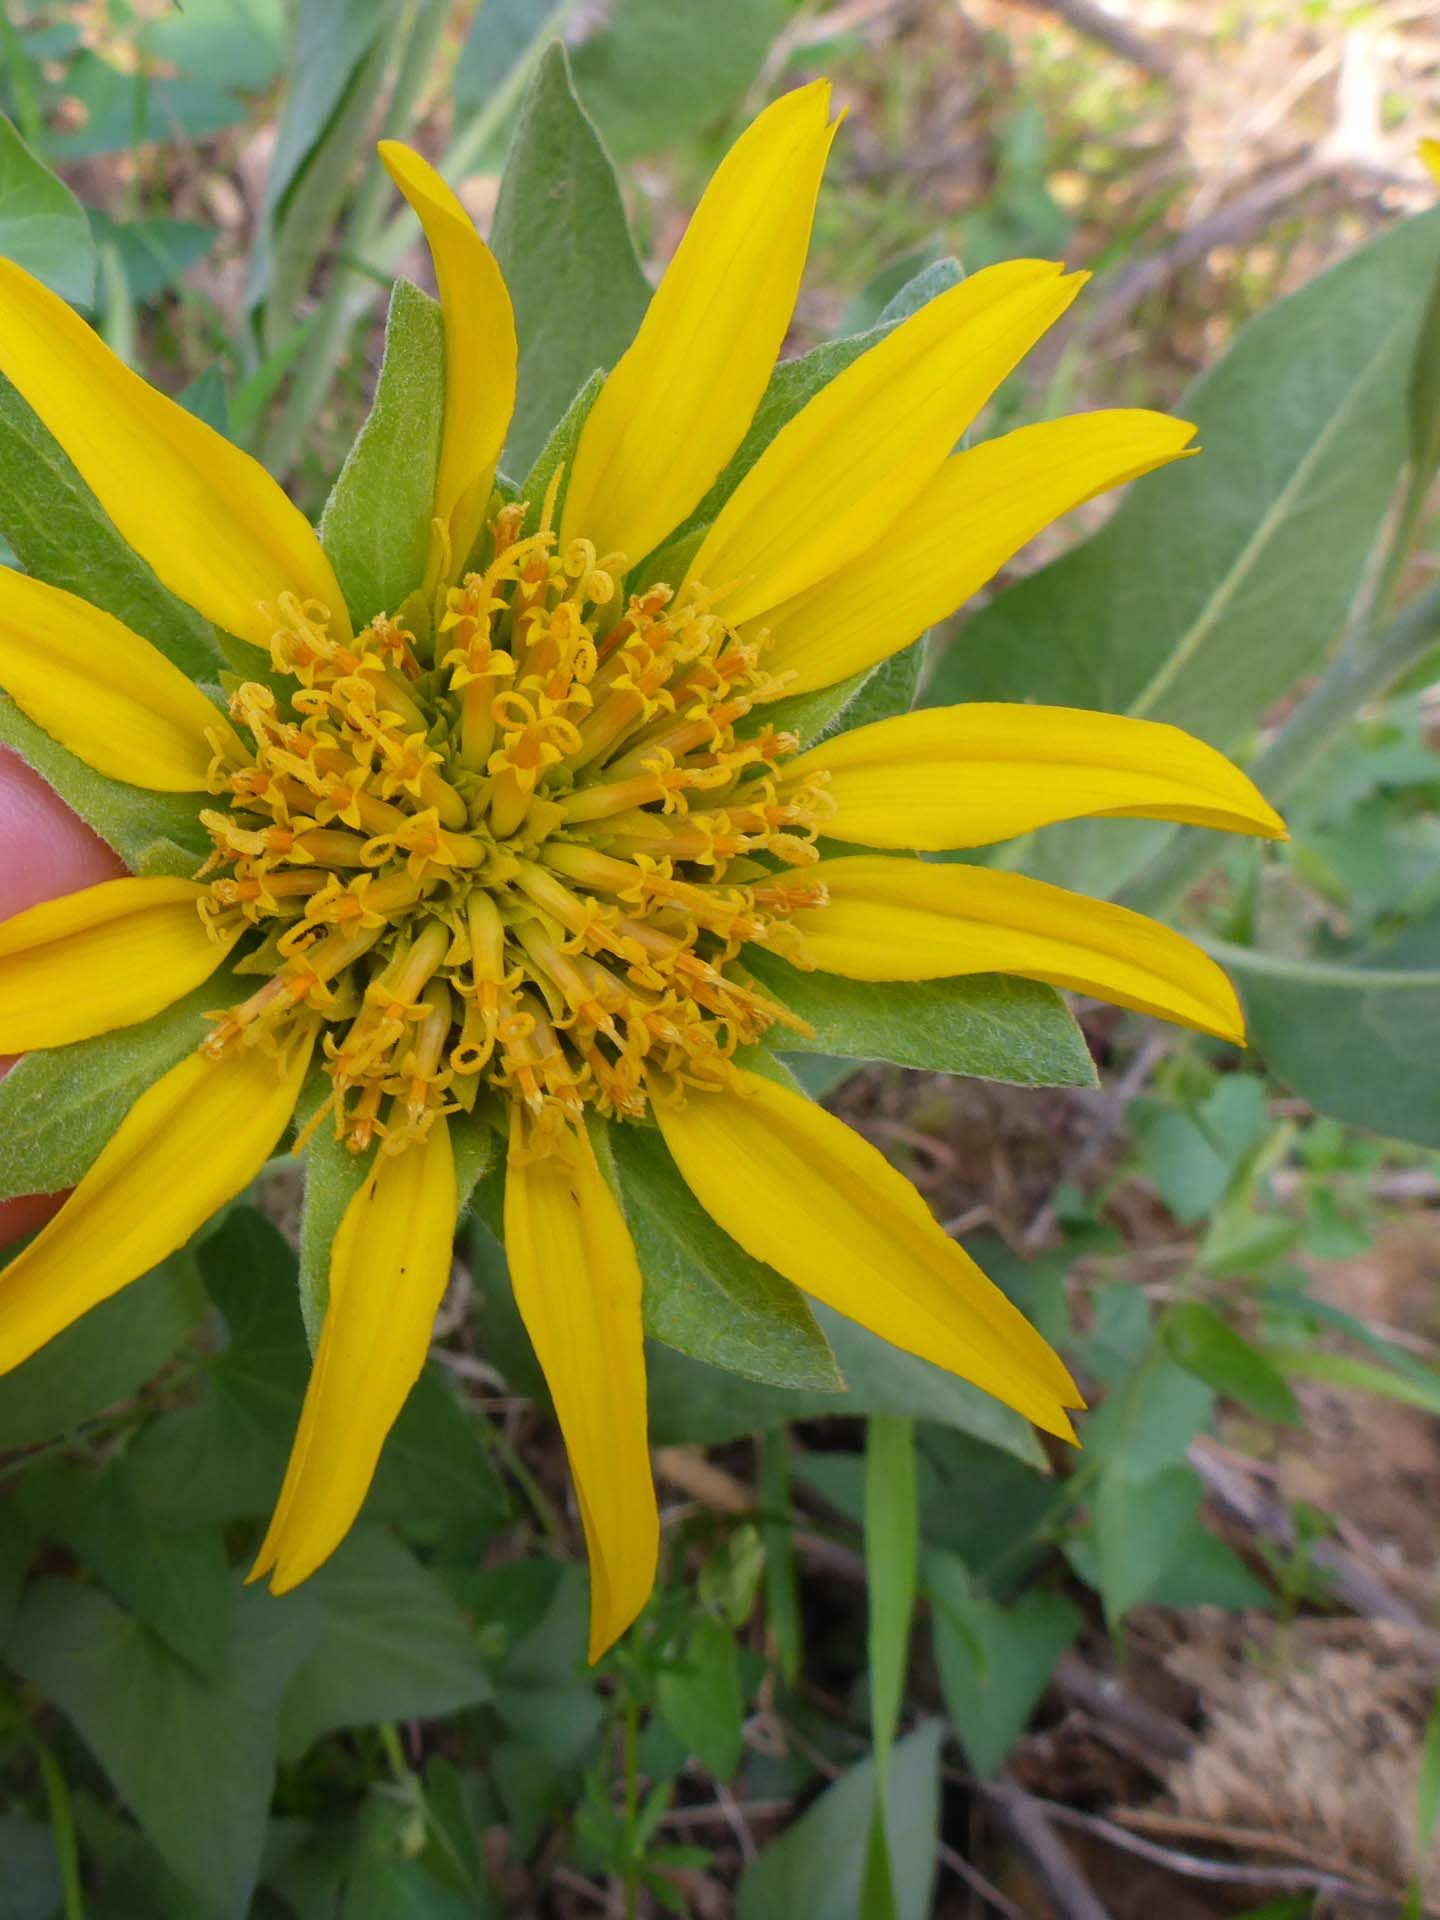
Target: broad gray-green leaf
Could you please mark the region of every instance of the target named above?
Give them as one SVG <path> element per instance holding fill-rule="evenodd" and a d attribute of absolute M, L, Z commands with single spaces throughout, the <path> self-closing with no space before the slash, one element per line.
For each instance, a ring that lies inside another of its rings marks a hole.
<path fill-rule="evenodd" d="M 856 1920 L 861 1904 L 872 1811 L 877 1791 L 873 1761 L 864 1760 L 841 1776 L 747 1868 L 740 1885 L 736 1909 L 738 1920 L 778 1920 L 778 1916 L 805 1916 L 805 1920 Z M 886 1822 L 894 1863 L 896 1920 L 924 1920 L 930 1915 L 939 1819 L 941 1724 L 932 1720 L 898 1743 L 891 1756 L 886 1794 Z"/>
<path fill-rule="evenodd" d="M 606 1129 L 603 1141 L 617 1177 L 617 1186 L 645 1279 L 645 1324 L 651 1336 L 694 1358 L 776 1386 L 836 1394 L 843 1386 L 828 1345 L 802 1295 L 776 1272 L 747 1255 L 705 1212 L 682 1180 L 657 1132 L 622 1124 Z"/>
<path fill-rule="evenodd" d="M 74 1184 L 86 1171 L 140 1094 L 198 1043 L 208 1030 L 205 1013 L 239 999 L 244 983 L 222 974 L 146 1022 L 57 1048 L 29 1053 L 0 1081 L 0 1136 L 6 1143 L 0 1171 L 0 1198 L 59 1191 Z"/>
<path fill-rule="evenodd" d="M 8 696 L 0 692 L 0 744 L 15 750 L 117 853 L 133 873 L 192 877 L 210 847 L 198 817 L 204 796 L 150 792 L 98 773 L 36 725 Z"/>
<path fill-rule="evenodd" d="M 615 0 L 603 27 L 574 51 L 575 87 L 612 151 L 622 160 L 668 147 L 715 123 L 738 104 L 758 74 L 771 41 L 790 16 L 787 0 L 730 0 L 718 20 L 710 0 Z"/>
<path fill-rule="evenodd" d="M 1400 947 L 1359 963 L 1279 958 L 1235 947 L 1214 945 L 1211 950 L 1240 985 L 1251 1041 L 1273 1072 L 1318 1110 L 1354 1125 L 1433 1147 L 1440 1146 L 1440 926 L 1431 924 L 1427 957 L 1423 943 L 1408 944 L 1402 957 L 1415 965 L 1400 965 Z"/>
<path fill-rule="evenodd" d="M 649 1361 L 651 1439 L 656 1443 L 714 1444 L 787 1421 L 831 1415 L 888 1414 L 927 1420 L 958 1429 L 1037 1467 L 1045 1458 L 1028 1423 L 980 1389 L 934 1365 L 894 1347 L 820 1303 L 812 1308 L 847 1384 L 842 1395 L 799 1392 L 748 1381 L 667 1348 L 651 1346 Z"/>
<path fill-rule="evenodd" d="M 131 551 L 66 454 L 9 382 L 0 377 L 0 528 L 25 570 L 40 579 L 78 595 L 107 611 L 153 643 L 192 678 L 202 679 L 216 672 L 218 660 L 212 627 L 163 587 L 145 561 Z"/>
<path fill-rule="evenodd" d="M 433 509 L 445 390 L 444 352 L 439 305 L 403 278 L 395 283 L 387 321 L 384 354 L 371 411 L 341 470 L 319 526 L 322 543 L 334 567 L 353 620 L 361 627 L 381 611 L 394 613 L 422 580 Z"/>
<path fill-rule="evenodd" d="M 30 148 L 9 120 L 0 114 L 0 256 L 16 262 L 71 304 L 89 308 L 95 296 L 96 251 L 84 210 L 69 189 Z"/>
<path fill-rule="evenodd" d="M 441 1585 L 402 1544 L 382 1530 L 365 1526 L 354 1531 L 311 1583 L 325 1626 L 315 1651 L 295 1675 L 286 1694 L 280 1720 L 281 1758 L 296 1761 L 319 1735 L 339 1727 L 444 1715 L 490 1698 L 491 1688 L 475 1638 Z"/>
<path fill-rule="evenodd" d="M 157 1373 L 195 1326 L 202 1306 L 190 1255 L 183 1251 L 94 1308 L 17 1368 L 0 1378 L 0 1452 L 36 1445 L 66 1433 L 128 1397 Z"/>
<path fill-rule="evenodd" d="M 597 366 L 612 367 L 628 346 L 649 302 L 650 287 L 636 257 L 614 174 L 592 124 L 574 96 L 564 51 L 556 44 L 545 51 L 527 95 L 504 172 L 490 241 L 514 304 L 520 352 L 519 387 L 504 462 L 507 473 L 528 468 L 577 391 Z"/>
<path fill-rule="evenodd" d="M 136 1619 L 96 1590 L 68 1580 L 46 1579 L 31 1587 L 5 1653 L 11 1665 L 69 1718 L 169 1866 L 206 1901 L 218 1920 L 239 1920 L 248 1910 L 259 1866 L 274 1773 L 276 1712 L 283 1689 L 320 1632 L 319 1607 L 302 1591 L 278 1601 L 260 1587 L 235 1591 L 230 1676 L 218 1687 L 199 1678 Z"/>
<path fill-rule="evenodd" d="M 1430 212 L 1394 228 L 1247 324 L 1224 359 L 1198 382 L 1177 410 L 1197 423 L 1202 454 L 1142 480 L 1100 534 L 1001 595 L 966 628 L 928 687 L 927 701 L 1030 699 L 1127 713 L 1180 724 L 1221 747 L 1232 746 L 1317 657 L 1341 626 L 1407 454 L 1406 395 L 1414 346 L 1440 246 L 1440 212 Z"/>
<path fill-rule="evenodd" d="M 1042 984 L 1002 975 L 982 975 L 923 982 L 863 982 L 794 968 L 781 958 L 748 948 L 745 965 L 757 982 L 816 1029 L 810 1038 L 776 1027 L 770 1043 L 781 1052 L 814 1052 L 857 1059 L 883 1059 L 902 1065 L 1024 1085 L 1093 1086 L 1097 1076 L 1082 1034 L 1058 993 Z"/>

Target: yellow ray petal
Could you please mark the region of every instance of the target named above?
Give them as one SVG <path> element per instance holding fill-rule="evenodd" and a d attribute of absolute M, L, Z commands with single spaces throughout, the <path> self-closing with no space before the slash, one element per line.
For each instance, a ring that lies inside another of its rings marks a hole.
<path fill-rule="evenodd" d="M 774 1267 L 797 1286 L 905 1351 L 916 1353 L 966 1378 L 1051 1432 L 1074 1438 L 1064 1409 L 1083 1404 L 1063 1364 L 1013 1305 L 936 1222 L 915 1188 L 857 1133 L 803 1096 L 750 1073 L 738 1072 L 733 1093 L 694 1093 L 682 1109 L 656 1104 L 656 1118 L 681 1174 L 707 1211 L 748 1253 Z"/>
<path fill-rule="evenodd" d="M 735 143 L 713 177 L 652 299 L 638 335 L 607 380 L 585 424 L 578 446 L 562 522 L 562 537 L 589 536 L 602 554 L 618 549 L 638 559 L 689 515 L 740 443 L 751 420 L 787 330 L 806 254 L 818 188 L 835 127 L 827 125 L 830 84 L 820 80 L 789 93 L 767 108 Z"/>
<path fill-rule="evenodd" d="M 208 889 L 185 879 L 142 878 L 113 879 L 37 905 L 0 923 L 0 1054 L 58 1046 L 150 1018 L 206 980 L 233 945 L 239 929 L 220 942 L 209 937 L 195 906 Z"/>
<path fill-rule="evenodd" d="M 987 845 L 1050 823 L 1090 816 L 1155 818 L 1283 839 L 1285 825 L 1247 777 L 1214 749 L 1171 725 L 1077 709 L 978 703 L 906 713 L 843 733 L 785 765 L 786 780 L 825 773 L 836 810 L 824 830 L 838 840 L 886 848 L 937 850 Z"/>
<path fill-rule="evenodd" d="M 763 621 L 772 636 L 764 657 L 767 668 L 794 674 L 786 692 L 798 693 L 829 685 L 880 661 L 956 610 L 1032 537 L 1083 501 L 1180 457 L 1196 430 L 1191 424 L 1141 409 L 1100 411 L 1024 427 L 950 457 L 882 539 L 824 579 L 771 610 Z"/>
<path fill-rule="evenodd" d="M 435 1317 L 450 1276 L 456 1213 L 456 1181 L 447 1124 L 442 1116 L 422 1142 L 394 1155 L 380 1154 L 369 1177 L 346 1208 L 332 1251 L 326 1317 L 294 1445 L 275 1513 L 250 1575 L 251 1580 L 274 1568 L 271 1590 L 283 1594 L 309 1576 L 340 1544 L 364 1502 L 385 1440 L 424 1365 Z"/>
<path fill-rule="evenodd" d="M 277 1143 L 293 1111 L 313 1047 L 309 1036 L 280 1065 L 264 1052 L 241 1052 L 215 1063 L 198 1052 L 190 1054 L 141 1095 L 59 1213 L 0 1276 L 0 1372 L 9 1371 L 91 1308 L 163 1260 L 254 1178 Z"/>
<path fill-rule="evenodd" d="M 1419 143 L 1420 157 L 1434 180 L 1440 185 L 1440 140 L 1430 137 L 1422 137 Z"/>
<path fill-rule="evenodd" d="M 1244 1044 L 1243 1016 L 1234 990 L 1224 972 L 1193 942 L 1141 914 L 1014 873 L 956 864 L 936 864 L 878 856 L 858 856 L 822 861 L 804 870 L 805 880 L 826 886 L 829 905 L 797 911 L 792 920 L 817 968 L 861 980 L 921 980 L 987 972 L 1012 973 L 1080 992 Z"/>
<path fill-rule="evenodd" d="M 131 371 L 67 305 L 14 263 L 0 260 L 0 372 L 10 379 L 65 451 L 127 541 L 171 590 L 206 617 L 247 641 L 267 648 L 277 620 L 260 609 L 286 590 L 320 602 L 330 610 L 332 632 L 349 635 L 348 621 L 337 582 L 312 527 L 260 464 Z"/>
<path fill-rule="evenodd" d="M 213 750 L 205 738 L 207 728 L 234 740 L 227 718 L 155 647 L 108 614 L 72 594 L 9 569 L 0 569 L 0 686 L 32 720 L 96 771 L 156 792 L 205 791 Z"/>
<path fill-rule="evenodd" d="M 517 1304 L 546 1377 L 567 1448 L 589 1551 L 591 1574 L 590 1660 L 595 1661 L 643 1609 L 653 1586 L 658 1552 L 658 1521 L 648 1451 L 640 1271 L 623 1215 L 597 1167 L 587 1138 L 579 1133 L 542 1159 L 525 1159 L 513 1139 L 506 1175 L 505 1242 Z"/>
<path fill-rule="evenodd" d="M 447 529 L 450 545 L 449 576 L 458 576 L 482 522 L 515 400 L 518 351 L 513 310 L 500 268 L 451 188 L 425 159 L 400 142 L 384 141 L 378 149 L 388 173 L 421 222 L 432 257 L 442 311 L 445 358 L 445 406 L 434 515 Z"/>
<path fill-rule="evenodd" d="M 994 389 L 1074 298 L 1086 276 L 1065 276 L 1053 262 L 1017 261 L 989 267 L 933 300 L 844 370 L 783 427 L 722 509 L 691 564 L 690 575 L 713 589 L 726 589 L 721 609 L 732 622 L 754 621 L 875 544 L 923 491 Z"/>

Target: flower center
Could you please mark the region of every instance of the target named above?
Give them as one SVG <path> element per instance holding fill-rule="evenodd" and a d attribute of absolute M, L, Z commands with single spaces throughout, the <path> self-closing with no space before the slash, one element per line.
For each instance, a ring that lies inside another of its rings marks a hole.
<path fill-rule="evenodd" d="M 215 1057 L 236 1046 L 286 1047 L 300 1028 L 322 1021 L 330 1094 L 320 1111 L 356 1153 L 378 1136 L 389 1152 L 423 1136 L 439 1113 L 473 1106 L 485 1087 L 521 1105 L 535 1152 L 586 1108 L 633 1119 L 680 1085 L 723 1085 L 734 1050 L 794 1017 L 747 981 L 736 959 L 748 941 L 795 954 L 787 917 L 819 894 L 780 870 L 810 863 L 826 797 L 812 784 L 776 780 L 796 738 L 758 720 L 755 710 L 785 690 L 691 584 L 678 595 L 661 583 L 619 599 L 627 561 L 580 538 L 558 552 L 548 500 L 537 531 L 526 533 L 527 505 L 502 505 L 486 531 L 482 566 L 446 595 L 433 626 L 415 597 L 402 620 L 379 616 L 352 642 L 330 638 L 328 608 L 281 595 L 272 645 L 273 680 L 240 684 L 229 705 L 246 750 L 217 737 L 210 787 L 228 803 L 202 815 L 215 844 L 202 913 L 219 938 L 243 920 L 262 936 L 236 970 L 269 976 L 252 996 L 219 1016 L 203 1047 Z"/>

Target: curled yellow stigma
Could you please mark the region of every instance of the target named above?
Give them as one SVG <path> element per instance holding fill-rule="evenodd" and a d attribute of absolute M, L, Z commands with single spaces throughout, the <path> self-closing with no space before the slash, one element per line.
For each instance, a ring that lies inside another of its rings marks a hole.
<path fill-rule="evenodd" d="M 215 1018 L 204 1050 L 283 1046 L 293 1021 L 320 1016 L 331 1093 L 311 1125 L 328 1116 L 350 1149 L 395 1152 L 424 1137 L 439 1113 L 473 1108 L 485 1088 L 519 1110 L 529 1150 L 540 1154 L 587 1109 L 631 1119 L 684 1086 L 724 1086 L 735 1049 L 758 1040 L 773 1022 L 801 1023 L 747 980 L 738 957 L 748 941 L 799 956 L 788 916 L 819 896 L 785 871 L 810 864 L 827 803 L 822 782 L 779 778 L 797 739 L 764 723 L 757 711 L 785 691 L 696 585 L 651 584 L 621 599 L 627 560 L 580 538 L 559 546 L 548 501 L 534 532 L 524 503 L 501 504 L 486 527 L 475 568 L 433 608 L 375 620 L 353 640 L 333 640 L 325 606 L 281 595 L 271 647 L 273 682 L 239 684 L 229 706 L 245 752 L 217 737 L 209 785 L 224 804 L 203 815 L 214 843 L 200 912 L 219 939 L 246 922 L 263 936 L 238 970 L 267 976 L 252 996 Z"/>

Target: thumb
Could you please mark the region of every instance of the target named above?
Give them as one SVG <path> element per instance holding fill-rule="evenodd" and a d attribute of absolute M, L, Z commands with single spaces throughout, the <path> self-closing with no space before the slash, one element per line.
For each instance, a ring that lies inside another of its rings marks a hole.
<path fill-rule="evenodd" d="M 38 903 L 125 873 L 122 862 L 37 774 L 12 752 L 0 747 L 0 845 L 6 852 L 0 867 L 0 921 Z M 0 1201 L 0 1247 L 41 1225 L 58 1209 L 64 1195 L 43 1195 Z M 0 1055 L 0 1077 L 14 1064 L 14 1056 Z"/>

